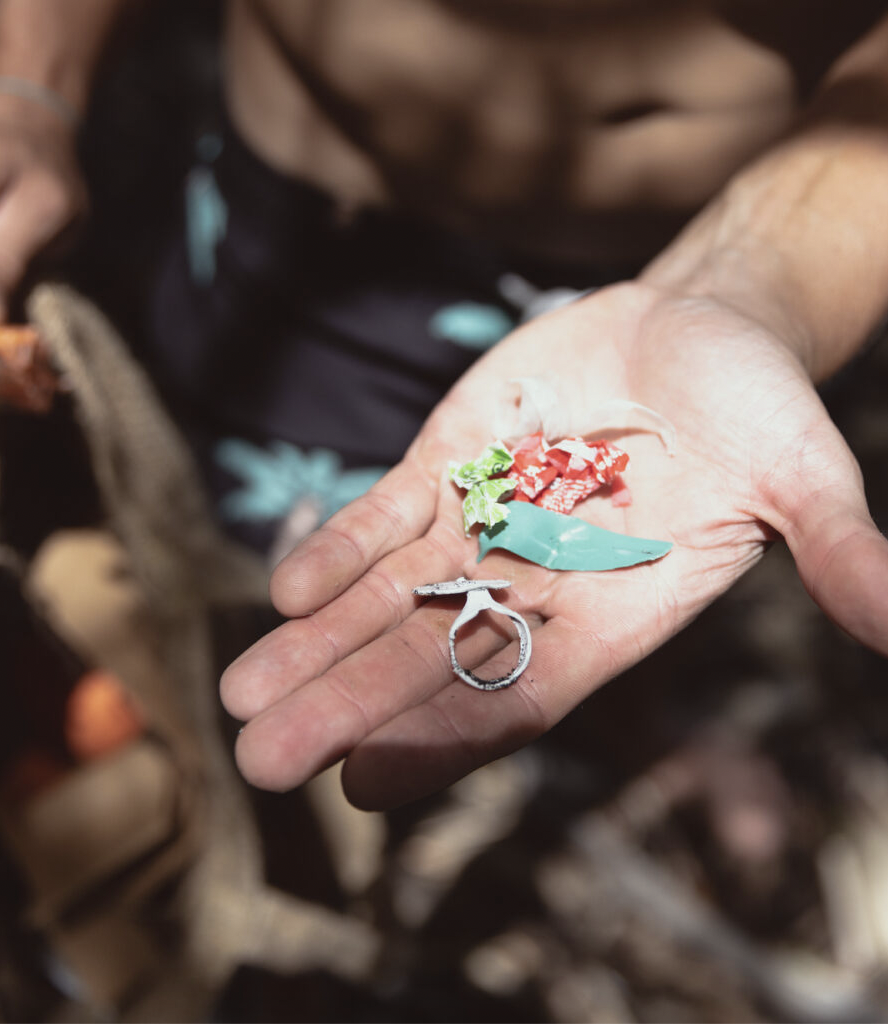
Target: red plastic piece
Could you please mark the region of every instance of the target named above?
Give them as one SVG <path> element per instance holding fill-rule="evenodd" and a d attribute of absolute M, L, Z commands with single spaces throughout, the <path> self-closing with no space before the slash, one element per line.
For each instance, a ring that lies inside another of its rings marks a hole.
<path fill-rule="evenodd" d="M 507 475 L 516 485 L 513 500 L 528 501 L 548 509 L 567 514 L 579 503 L 603 485 L 610 485 L 615 505 L 627 505 L 631 503 L 629 492 L 620 476 L 630 460 L 627 453 L 604 440 L 586 442 L 582 437 L 570 438 L 595 451 L 592 458 L 572 454 L 557 447 L 546 448 L 542 433 L 536 433 L 523 438 L 511 451 L 514 462 Z"/>

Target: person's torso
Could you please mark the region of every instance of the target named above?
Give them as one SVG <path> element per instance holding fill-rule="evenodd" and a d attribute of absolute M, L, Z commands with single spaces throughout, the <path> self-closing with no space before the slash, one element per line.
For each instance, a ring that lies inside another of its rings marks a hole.
<path fill-rule="evenodd" d="M 744 163 L 782 135 L 832 62 L 875 22 L 881 5 L 869 1 L 729 0 L 719 3 L 655 0 L 233 0 L 227 40 L 230 104 L 236 124 L 252 147 L 278 169 L 313 180 L 351 204 L 392 200 L 454 224 L 471 224 L 510 246 L 563 256 L 632 262 L 654 251 Z"/>

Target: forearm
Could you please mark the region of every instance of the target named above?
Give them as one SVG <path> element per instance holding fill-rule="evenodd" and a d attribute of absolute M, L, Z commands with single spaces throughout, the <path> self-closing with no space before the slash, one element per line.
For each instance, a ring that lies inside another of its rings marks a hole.
<path fill-rule="evenodd" d="M 119 15 L 134 5 L 132 0 L 0 0 L 0 76 L 29 82 L 57 94 L 74 113 L 82 115 L 86 106 L 94 73 L 109 35 Z"/>
<path fill-rule="evenodd" d="M 766 326 L 792 346 L 816 381 L 827 377 L 856 352 L 888 308 L 888 22 L 837 65 L 794 134 L 737 175 L 728 186 L 646 270 L 642 277 L 654 286 L 724 301 Z"/>

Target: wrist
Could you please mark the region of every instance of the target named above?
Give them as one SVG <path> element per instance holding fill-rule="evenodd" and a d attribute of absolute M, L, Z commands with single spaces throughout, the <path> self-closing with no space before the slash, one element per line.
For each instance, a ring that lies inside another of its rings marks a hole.
<path fill-rule="evenodd" d="M 29 83 L 21 91 L 29 91 L 32 95 L 49 94 L 58 97 L 61 104 L 74 113 L 78 119 L 82 117 L 85 110 L 89 88 L 86 70 L 73 55 L 68 55 L 58 47 L 49 45 L 42 48 L 33 44 L 25 30 L 25 25 L 18 31 L 10 30 L 2 34 L 3 42 L 0 46 L 0 80 L 8 81 L 12 88 L 3 92 L 12 92 L 19 82 Z M 11 12 L 0 16 L 0 30 L 4 29 L 12 17 Z M 39 24 L 29 31 L 39 31 Z"/>
<path fill-rule="evenodd" d="M 29 78 L 4 74 L 0 73 L 0 98 L 13 97 L 27 108 L 30 115 L 35 107 L 49 113 L 71 130 L 75 131 L 79 128 L 81 120 L 81 112 L 61 93 L 40 82 Z"/>
<path fill-rule="evenodd" d="M 124 0 L 0 0 L 0 78 L 12 83 L 29 83 L 20 88 L 24 102 L 40 103 L 39 96 L 48 101 L 43 105 L 59 113 L 65 109 L 67 120 L 79 120 L 85 114 L 95 70 Z"/>
<path fill-rule="evenodd" d="M 882 315 L 888 294 L 888 280 L 882 281 L 882 252 L 866 249 L 865 239 L 870 233 L 843 219 L 842 211 L 818 204 L 806 191 L 810 182 L 830 174 L 833 157 L 821 155 L 805 167 L 805 154 L 792 163 L 792 174 L 774 174 L 767 161 L 733 181 L 641 274 L 644 281 L 673 294 L 718 302 L 757 324 L 782 343 L 797 358 L 815 383 L 828 378 L 859 350 Z"/>
<path fill-rule="evenodd" d="M 760 327 L 790 350 L 813 378 L 818 372 L 817 346 L 812 326 L 805 321 L 803 302 L 799 301 L 779 253 L 769 246 L 758 252 L 750 238 L 733 236 L 720 221 L 730 214 L 714 208 L 693 223 L 679 238 L 644 269 L 638 280 L 671 298 L 709 303 L 727 308 Z"/>

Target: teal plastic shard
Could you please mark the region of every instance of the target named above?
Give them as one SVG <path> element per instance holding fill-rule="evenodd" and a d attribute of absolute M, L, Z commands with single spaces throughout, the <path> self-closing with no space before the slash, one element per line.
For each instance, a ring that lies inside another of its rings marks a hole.
<path fill-rule="evenodd" d="M 639 538 L 612 532 L 588 523 L 581 519 L 544 509 L 527 502 L 511 501 L 508 507 L 508 519 L 482 530 L 479 535 L 479 562 L 490 550 L 503 549 L 547 568 L 558 570 L 601 571 L 627 567 L 661 558 L 673 547 L 669 542 Z"/>

